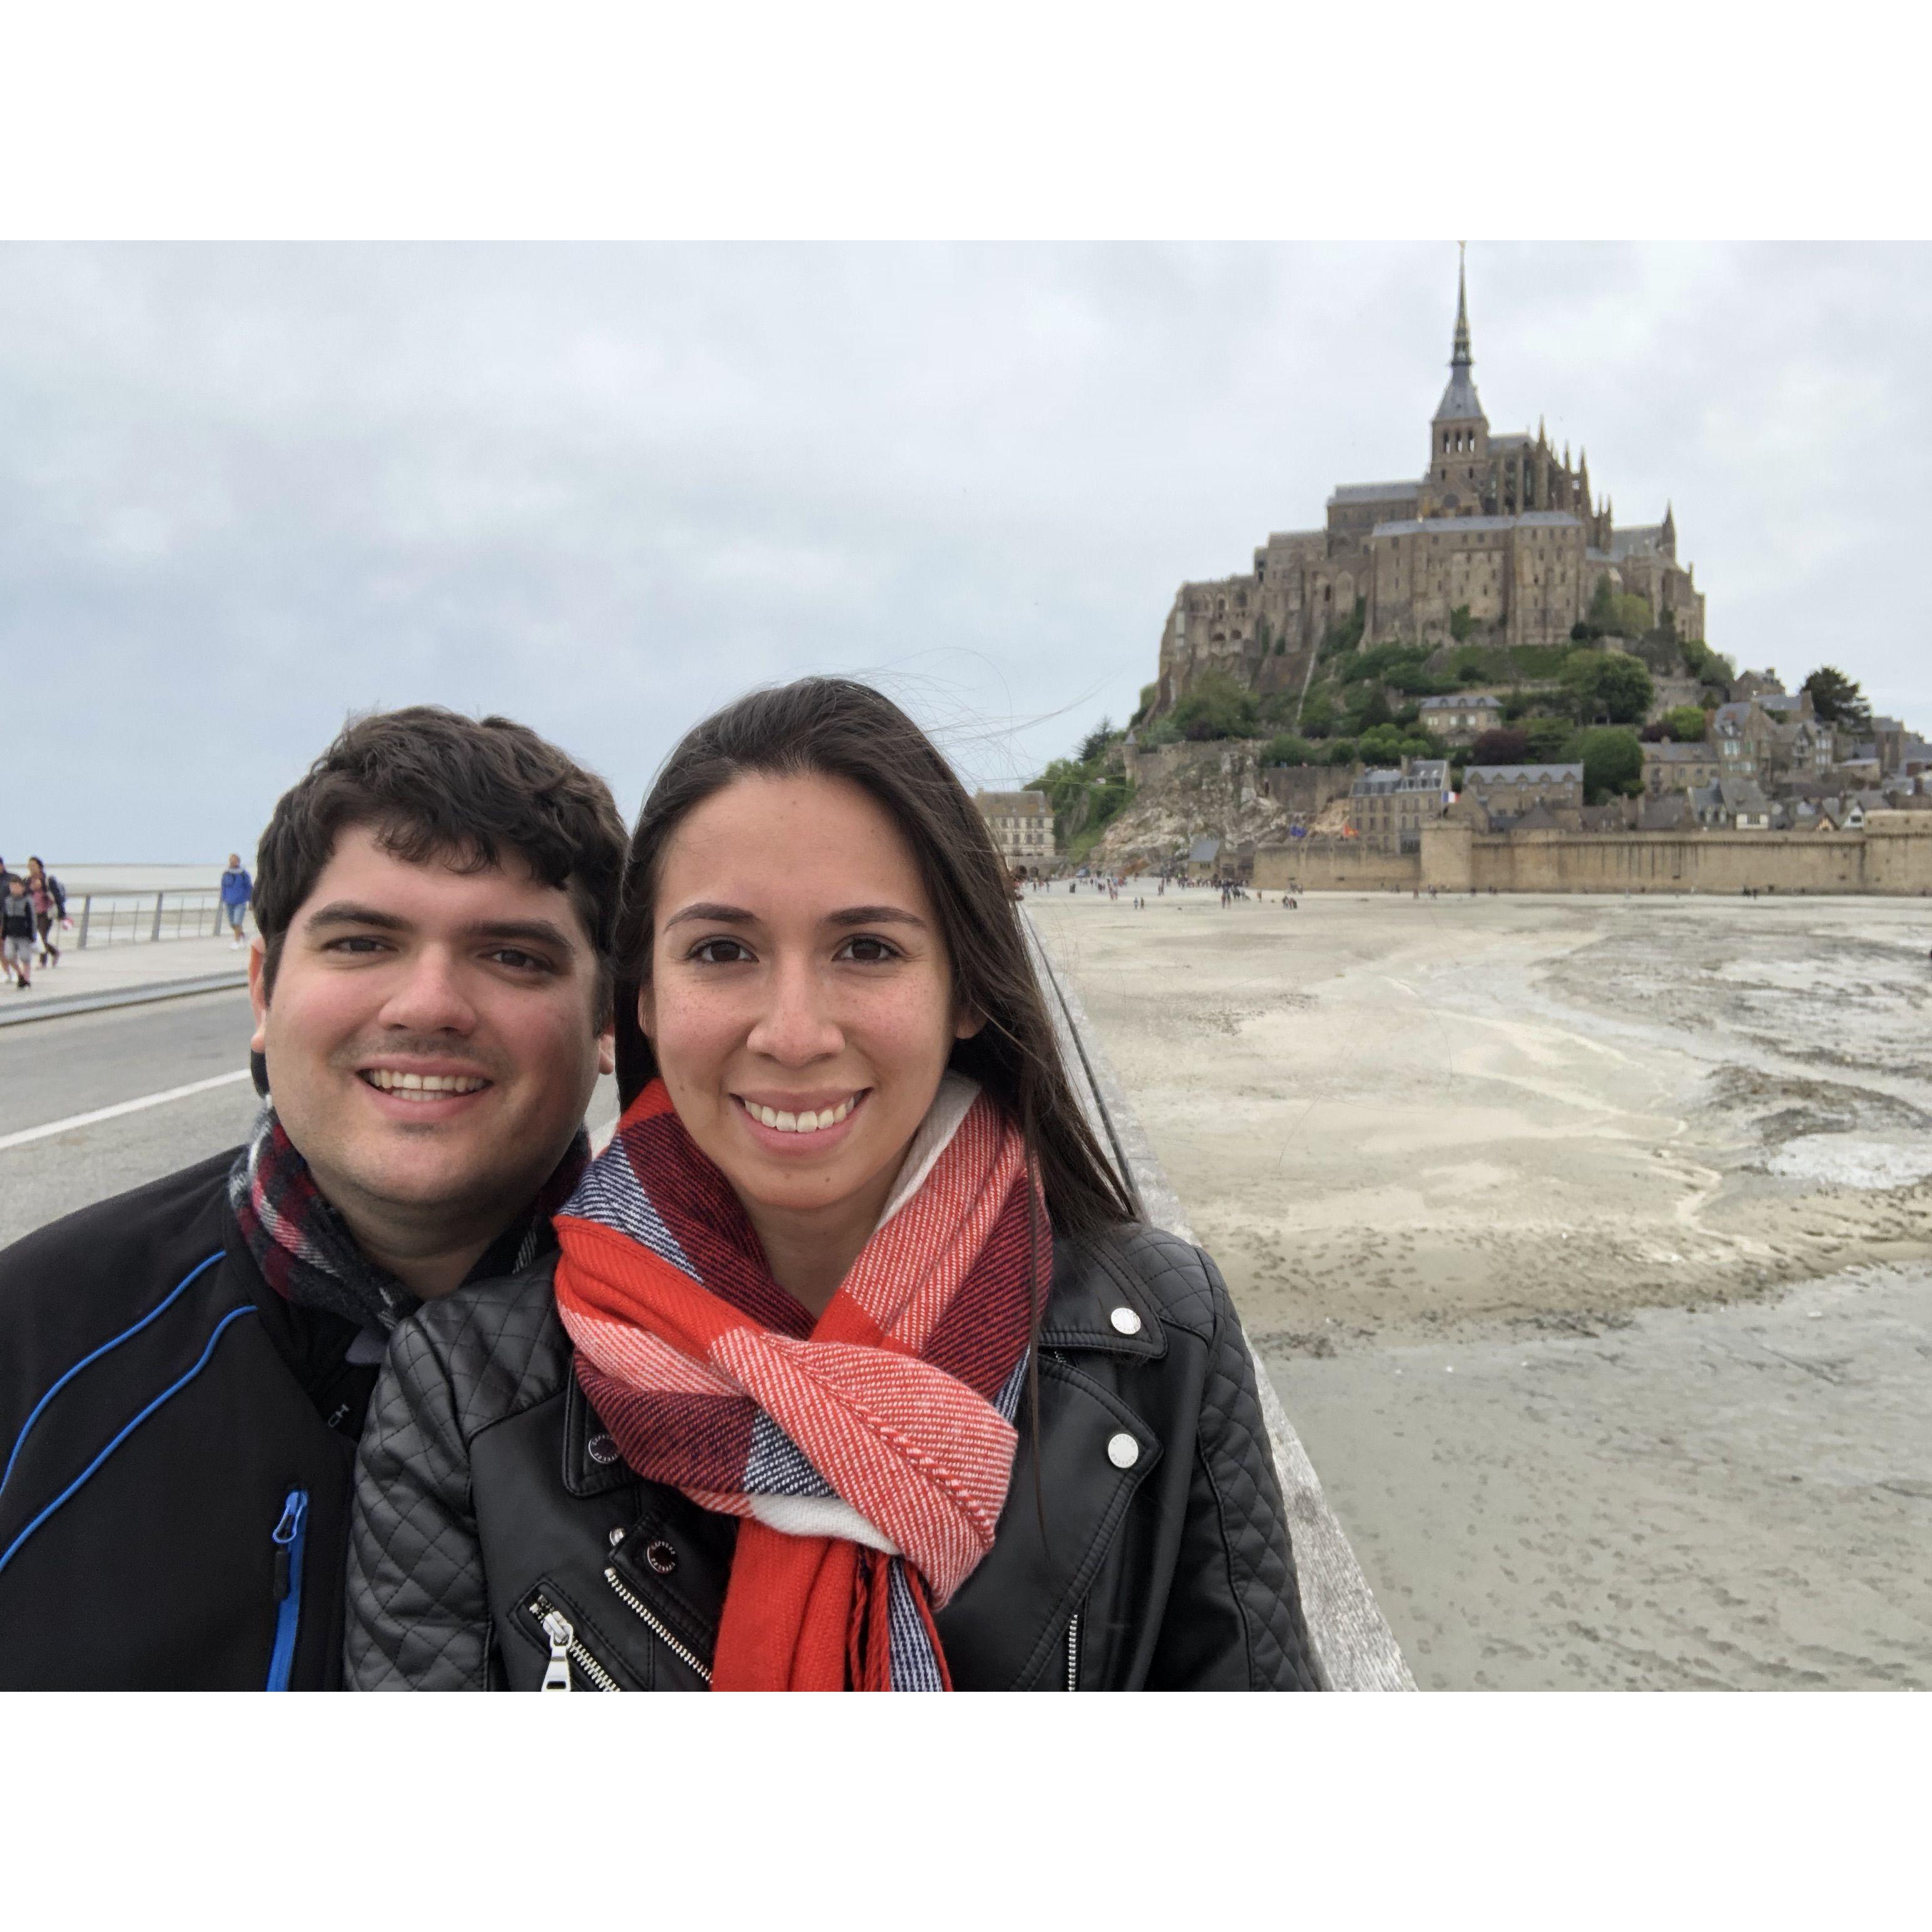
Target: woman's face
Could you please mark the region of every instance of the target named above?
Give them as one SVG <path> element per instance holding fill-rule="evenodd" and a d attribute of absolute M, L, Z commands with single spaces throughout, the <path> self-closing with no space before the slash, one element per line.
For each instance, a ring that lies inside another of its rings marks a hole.
<path fill-rule="evenodd" d="M 640 996 L 639 1016 L 680 1120 L 700 1150 L 721 1169 L 751 1214 L 876 1216 L 882 1208 L 908 1144 L 932 1102 L 953 1041 L 975 1032 L 980 1022 L 956 1010 L 950 962 L 910 848 L 891 818 L 864 790 L 844 779 L 809 776 L 741 778 L 691 811 L 668 842 L 657 890 L 650 980 Z"/>

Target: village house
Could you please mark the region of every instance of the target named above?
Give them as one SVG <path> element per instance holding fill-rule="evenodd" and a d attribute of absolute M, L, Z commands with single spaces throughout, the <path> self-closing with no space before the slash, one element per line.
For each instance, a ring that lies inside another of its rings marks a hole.
<path fill-rule="evenodd" d="M 1466 693 L 1453 695 L 1426 697 L 1420 700 L 1418 721 L 1423 728 L 1446 742 L 1453 745 L 1468 745 L 1484 732 L 1497 728 L 1503 722 L 1504 708 L 1501 700 L 1487 693 Z"/>
<path fill-rule="evenodd" d="M 1471 766 L 1465 772 L 1462 796 L 1478 802 L 1489 815 L 1522 814 L 1540 804 L 1555 810 L 1580 808 L 1583 802 L 1583 766 L 1578 764 Z"/>
<path fill-rule="evenodd" d="M 1724 767 L 1715 746 L 1706 742 L 1681 743 L 1665 742 L 1644 743 L 1642 747 L 1644 792 L 1653 797 L 1672 790 L 1686 790 L 1713 783 L 1719 778 Z"/>
<path fill-rule="evenodd" d="M 1449 798 L 1448 764 L 1444 760 L 1406 760 L 1401 769 L 1371 769 L 1364 772 L 1351 788 L 1346 821 L 1349 832 L 1370 849 L 1390 852 L 1418 851 L 1422 825 L 1441 816 Z"/>
<path fill-rule="evenodd" d="M 1034 790 L 1012 792 L 976 792 L 974 800 L 1010 872 L 1035 875 L 1054 862 L 1058 854 L 1052 805 L 1046 794 Z"/>

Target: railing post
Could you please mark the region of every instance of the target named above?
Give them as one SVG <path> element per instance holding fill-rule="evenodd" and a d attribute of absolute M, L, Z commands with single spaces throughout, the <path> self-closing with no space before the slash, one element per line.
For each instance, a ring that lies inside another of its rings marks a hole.
<path fill-rule="evenodd" d="M 164 892 L 158 891 L 151 938 L 152 941 L 158 942 L 160 939 L 163 904 L 164 898 Z"/>
<path fill-rule="evenodd" d="M 91 912 L 92 894 L 83 896 L 76 950 L 84 949 L 87 946 Z"/>

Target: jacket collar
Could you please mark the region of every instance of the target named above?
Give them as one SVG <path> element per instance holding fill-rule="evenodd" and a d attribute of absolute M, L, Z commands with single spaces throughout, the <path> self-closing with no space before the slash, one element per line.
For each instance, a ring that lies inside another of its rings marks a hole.
<path fill-rule="evenodd" d="M 1148 1292 L 1106 1244 L 1067 1237 L 1054 1243 L 1052 1285 L 1042 1316 L 1040 1343 L 1042 1348 L 1068 1352 L 1090 1352 L 1141 1359 L 1159 1359 L 1166 1354 L 1166 1339 L 1156 1309 Z"/>

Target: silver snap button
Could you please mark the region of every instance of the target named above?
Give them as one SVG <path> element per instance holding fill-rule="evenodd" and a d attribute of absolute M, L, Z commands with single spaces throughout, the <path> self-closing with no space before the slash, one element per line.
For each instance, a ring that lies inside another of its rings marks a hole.
<path fill-rule="evenodd" d="M 646 1562 L 652 1570 L 658 1574 L 668 1574 L 676 1568 L 677 1556 L 675 1549 L 667 1540 L 656 1539 L 647 1544 L 645 1552 Z"/>
<path fill-rule="evenodd" d="M 606 1432 L 590 1437 L 586 1444 L 587 1453 L 593 1461 L 601 1465 L 608 1465 L 619 1460 L 620 1450 L 614 1438 Z"/>
<path fill-rule="evenodd" d="M 1132 1467 L 1139 1459 L 1140 1446 L 1132 1436 L 1124 1431 L 1113 1435 L 1107 1442 L 1107 1452 L 1109 1460 L 1115 1467 L 1124 1470 Z"/>
<path fill-rule="evenodd" d="M 626 1532 L 622 1526 L 612 1528 L 608 1534 L 608 1546 L 614 1550 L 620 1546 L 625 1539 Z"/>
<path fill-rule="evenodd" d="M 1111 1326 L 1122 1336 L 1132 1336 L 1140 1333 L 1143 1324 L 1139 1315 L 1131 1307 L 1124 1306 L 1113 1309 L 1110 1316 Z"/>

